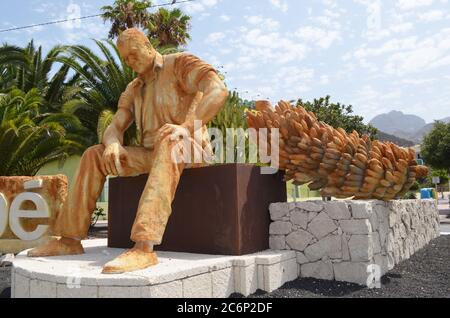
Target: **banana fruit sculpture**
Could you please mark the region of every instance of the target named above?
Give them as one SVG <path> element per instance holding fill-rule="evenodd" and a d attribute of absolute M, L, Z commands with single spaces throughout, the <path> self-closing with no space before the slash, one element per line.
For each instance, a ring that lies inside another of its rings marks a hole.
<path fill-rule="evenodd" d="M 371 141 L 368 135 L 360 137 L 356 130 L 349 134 L 342 128 L 336 129 L 322 122 L 318 121 L 315 115 L 301 107 L 295 107 L 286 102 L 282 101 L 273 109 L 269 102 L 257 102 L 257 111 L 247 111 L 247 119 L 249 127 L 257 129 L 269 128 L 268 142 L 270 139 L 270 128 L 279 128 L 280 134 L 280 169 L 286 170 L 285 181 L 293 180 L 298 185 L 309 183 L 310 190 L 321 190 L 323 196 L 333 196 L 338 198 L 371 199 L 378 199 L 387 201 L 404 195 L 418 178 L 428 175 L 427 167 L 418 165 L 415 159 L 415 150 L 403 148 L 389 142 Z M 269 150 L 271 144 L 267 142 Z"/>

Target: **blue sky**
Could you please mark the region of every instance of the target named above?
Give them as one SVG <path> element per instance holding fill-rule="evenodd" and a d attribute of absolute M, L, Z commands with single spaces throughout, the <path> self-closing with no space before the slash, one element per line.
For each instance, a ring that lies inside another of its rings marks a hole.
<path fill-rule="evenodd" d="M 226 82 L 230 89 L 236 88 L 245 99 L 269 99 L 274 103 L 281 99 L 312 99 L 330 94 L 333 101 L 354 105 L 354 112 L 365 117 L 366 121 L 381 113 L 397 110 L 421 116 L 428 122 L 450 116 L 450 4 L 448 0 L 301 0 L 198 0 L 191 3 L 178 5 L 193 17 L 191 34 L 193 39 L 185 49 L 208 61 L 226 75 Z M 0 29 L 99 13 L 100 6 L 111 4 L 114 0 L 17 0 L 13 1 L 3 0 L 0 5 L 1 9 Z M 69 44 L 80 43 L 94 47 L 92 38 L 106 38 L 110 27 L 99 18 L 93 18 L 74 23 L 67 23 L 4 33 L 0 33 L 0 41 L 24 46 L 32 37 L 47 50 L 55 44 Z M 157 0 L 154 4 L 170 2 L 166 0 Z"/>

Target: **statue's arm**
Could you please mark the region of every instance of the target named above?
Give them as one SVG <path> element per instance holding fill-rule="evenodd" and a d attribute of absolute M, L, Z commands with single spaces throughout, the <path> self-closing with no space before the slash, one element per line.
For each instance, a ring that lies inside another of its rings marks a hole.
<path fill-rule="evenodd" d="M 175 63 L 175 73 L 178 79 L 179 84 L 183 90 L 191 94 L 196 94 L 185 121 L 182 126 L 186 128 L 192 133 L 194 129 L 194 120 L 201 120 L 205 126 L 208 123 L 218 114 L 228 98 L 228 90 L 212 66 L 193 55 L 182 53 L 177 59 Z"/>
<path fill-rule="evenodd" d="M 114 117 L 111 123 L 106 130 L 103 136 L 102 144 L 107 148 L 111 145 L 118 143 L 123 146 L 123 140 L 125 131 L 129 128 L 133 121 L 133 115 L 130 110 L 123 108 L 119 108 Z"/>
<path fill-rule="evenodd" d="M 228 90 L 216 72 L 210 71 L 198 82 L 197 90 L 202 94 L 202 98 L 198 102 L 194 109 L 190 112 L 186 121 L 182 126 L 192 132 L 194 128 L 194 120 L 201 120 L 204 126 L 211 121 L 220 111 L 225 104 L 228 97 Z"/>
<path fill-rule="evenodd" d="M 130 127 L 134 120 L 133 110 L 134 88 L 137 82 L 133 81 L 128 85 L 126 90 L 122 94 L 119 100 L 118 109 L 111 123 L 106 130 L 103 136 L 102 143 L 107 149 L 110 145 L 118 143 L 123 146 L 123 140 L 125 131 Z"/>

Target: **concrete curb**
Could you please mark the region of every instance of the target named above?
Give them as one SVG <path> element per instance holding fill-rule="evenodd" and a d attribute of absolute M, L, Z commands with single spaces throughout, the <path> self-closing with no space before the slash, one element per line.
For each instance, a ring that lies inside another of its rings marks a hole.
<path fill-rule="evenodd" d="M 159 252 L 160 264 L 145 270 L 121 275 L 103 275 L 100 270 L 105 263 L 120 254 L 123 250 L 106 248 L 106 240 L 83 241 L 86 252 L 85 255 L 48 258 L 27 258 L 23 252 L 14 260 L 12 272 L 12 283 L 11 298 L 119 298 L 123 297 L 132 298 L 225 298 L 236 292 L 247 296 L 254 293 L 258 289 L 271 292 L 279 288 L 287 282 L 298 279 L 298 268 L 295 251 L 269 251 L 238 257 Z"/>

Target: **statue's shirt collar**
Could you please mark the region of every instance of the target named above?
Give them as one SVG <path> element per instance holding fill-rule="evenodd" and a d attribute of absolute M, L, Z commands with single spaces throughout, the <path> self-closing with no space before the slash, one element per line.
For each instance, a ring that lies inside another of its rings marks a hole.
<path fill-rule="evenodd" d="M 154 62 L 152 73 L 150 77 L 141 75 L 138 77 L 140 86 L 142 86 L 147 82 L 151 82 L 155 80 L 157 75 L 164 65 L 164 58 L 160 53 L 156 52 Z"/>

